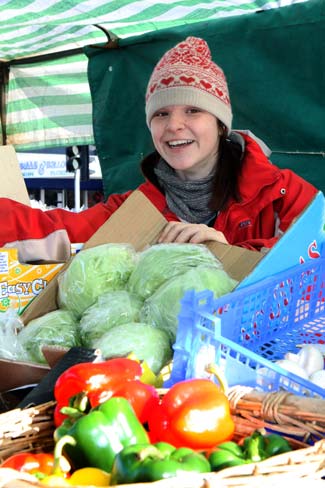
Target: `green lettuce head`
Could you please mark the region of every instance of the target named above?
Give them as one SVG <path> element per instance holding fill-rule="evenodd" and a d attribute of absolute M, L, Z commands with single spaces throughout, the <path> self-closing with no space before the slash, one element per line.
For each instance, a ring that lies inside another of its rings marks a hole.
<path fill-rule="evenodd" d="M 81 339 L 83 346 L 93 348 L 96 341 L 110 329 L 115 326 L 124 323 L 138 321 L 143 302 L 139 297 L 124 290 L 111 291 L 99 296 L 96 302 L 83 313 L 79 323 Z"/>
<path fill-rule="evenodd" d="M 55 310 L 35 319 L 31 320 L 18 334 L 18 339 L 20 344 L 26 352 L 28 361 L 39 363 L 47 363 L 42 351 L 42 346 L 52 346 L 65 347 L 69 348 L 75 346 L 80 346 L 78 323 L 73 314 L 66 310 Z"/>
<path fill-rule="evenodd" d="M 175 277 L 166 282 L 150 297 L 145 302 L 140 314 L 140 320 L 150 324 L 167 332 L 172 343 L 175 342 L 178 324 L 178 316 L 181 306 L 181 301 L 186 291 L 191 290 L 201 291 L 208 290 L 213 290 L 215 298 L 217 298 L 232 291 L 238 282 L 231 278 L 224 270 L 206 266 L 199 266 L 189 270 L 183 274 Z"/>
<path fill-rule="evenodd" d="M 200 265 L 212 266 L 218 268 L 222 267 L 220 262 L 210 251 L 204 244 L 176 243 L 163 243 L 154 245 L 139 254 L 139 259 L 131 275 L 127 285 L 130 292 L 135 293 L 143 299 L 145 299 L 152 295 L 160 286 L 168 280 L 189 270 Z"/>
<path fill-rule="evenodd" d="M 100 349 L 103 357 L 107 359 L 114 357 L 125 357 L 132 353 L 140 360 L 145 361 L 155 374 L 158 374 L 164 366 L 168 364 L 172 357 L 172 348 L 169 339 L 168 334 L 164 331 L 151 326 L 145 323 L 132 322 L 124 324 L 118 325 L 112 328 L 97 341 L 94 345 L 95 349 Z"/>
<path fill-rule="evenodd" d="M 58 278 L 58 302 L 60 308 L 67 309 L 74 313 L 77 318 L 81 317 L 85 310 L 94 304 L 99 296 L 108 291 L 120 290 L 125 288 L 127 282 L 135 266 L 137 254 L 133 247 L 127 244 L 105 244 L 91 248 L 82 250 L 72 259 L 69 266 Z"/>

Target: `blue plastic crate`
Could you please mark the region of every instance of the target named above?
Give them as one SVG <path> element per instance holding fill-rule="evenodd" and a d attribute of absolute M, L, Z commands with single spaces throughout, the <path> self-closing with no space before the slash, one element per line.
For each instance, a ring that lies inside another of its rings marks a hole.
<path fill-rule="evenodd" d="M 171 376 L 166 386 L 186 378 L 207 376 L 203 369 L 208 362 L 214 362 L 222 367 L 230 386 L 238 384 L 250 386 L 266 391 L 277 391 L 282 389 L 300 395 L 325 397 L 325 390 L 277 366 L 273 361 L 282 359 L 286 352 L 298 352 L 297 345 L 308 343 L 325 343 L 325 258 L 321 257 L 289 269 L 257 283 L 215 299 L 211 291 L 198 292 L 190 291 L 186 293 L 181 303 L 177 336 L 174 346 L 174 356 Z"/>

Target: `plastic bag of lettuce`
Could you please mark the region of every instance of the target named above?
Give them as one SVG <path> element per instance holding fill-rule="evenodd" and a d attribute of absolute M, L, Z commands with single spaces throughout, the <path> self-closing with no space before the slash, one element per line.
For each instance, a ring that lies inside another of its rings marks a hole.
<path fill-rule="evenodd" d="M 94 343 L 94 347 L 100 349 L 102 356 L 107 359 L 114 357 L 126 356 L 132 353 L 140 360 L 145 361 L 154 373 L 158 374 L 165 365 L 167 365 L 172 357 L 172 347 L 167 333 L 163 330 L 153 327 L 147 323 L 135 322 L 131 322 L 123 324 L 117 325 L 109 330 Z"/>
<path fill-rule="evenodd" d="M 197 291 L 203 291 L 207 289 L 213 291 L 216 298 L 232 291 L 238 282 L 232 278 L 222 269 L 202 265 L 190 269 L 184 273 L 173 278 L 167 281 L 152 295 L 146 300 L 140 314 L 140 320 L 150 324 L 162 330 L 166 331 L 172 343 L 175 343 L 178 323 L 178 316 L 181 306 L 181 301 L 186 291 L 193 289 Z"/>
<path fill-rule="evenodd" d="M 207 247 L 201 244 L 181 243 L 163 243 L 154 245 L 140 253 L 138 261 L 128 281 L 127 286 L 128 290 L 144 299 L 149 297 L 162 285 L 168 280 L 189 270 L 195 267 L 203 265 L 222 268 L 221 262 L 213 255 Z"/>
<path fill-rule="evenodd" d="M 81 341 L 84 347 L 97 347 L 95 342 L 109 330 L 117 325 L 129 322 L 134 322 L 139 321 L 139 317 L 140 311 L 143 305 L 143 301 L 137 296 L 125 290 L 107 292 L 99 296 L 96 302 L 83 313 L 79 323 Z"/>
<path fill-rule="evenodd" d="M 134 248 L 128 244 L 104 244 L 92 248 L 81 250 L 72 260 L 69 266 L 58 278 L 58 303 L 60 308 L 69 310 L 79 319 L 87 308 L 93 305 L 98 297 L 108 291 L 119 290 L 125 289 L 128 280 L 135 266 L 137 258 L 137 254 Z"/>
<path fill-rule="evenodd" d="M 55 310 L 35 319 L 31 320 L 28 325 L 22 328 L 17 337 L 20 345 L 26 352 L 25 359 L 32 362 L 41 363 L 47 363 L 42 351 L 42 346 L 58 346 L 67 347 L 80 346 L 78 322 L 71 312 L 64 310 Z"/>

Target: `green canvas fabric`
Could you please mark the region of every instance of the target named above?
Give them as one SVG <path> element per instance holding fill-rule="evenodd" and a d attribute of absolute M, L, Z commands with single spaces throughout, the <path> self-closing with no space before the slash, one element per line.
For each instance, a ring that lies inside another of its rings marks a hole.
<path fill-rule="evenodd" d="M 321 189 L 325 191 L 325 167 L 324 163 L 325 143 L 324 131 L 325 115 L 325 4 L 323 0 L 313 0 L 304 3 L 242 16 L 207 21 L 120 40 L 118 49 L 102 49 L 100 45 L 86 48 L 85 52 L 88 57 L 88 77 L 93 105 L 93 128 L 95 142 L 101 165 L 106 195 L 135 188 L 143 180 L 139 170 L 139 162 L 143 156 L 153 149 L 149 131 L 145 124 L 144 97 L 147 82 L 154 66 L 164 52 L 181 40 L 190 35 L 202 37 L 208 42 L 214 59 L 223 69 L 227 77 L 234 115 L 233 129 L 249 129 L 266 143 L 274 151 L 270 159 L 281 167 L 289 167 Z"/>

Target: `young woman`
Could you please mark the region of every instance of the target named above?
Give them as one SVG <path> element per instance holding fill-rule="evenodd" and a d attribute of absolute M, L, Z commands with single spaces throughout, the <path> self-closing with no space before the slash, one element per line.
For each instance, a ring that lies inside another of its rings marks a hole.
<path fill-rule="evenodd" d="M 264 144 L 245 131 L 231 131 L 232 113 L 226 78 L 221 68 L 212 61 L 209 47 L 203 39 L 189 37 L 165 53 L 154 69 L 149 81 L 146 94 L 146 118 L 156 151 L 143 160 L 141 167 L 146 181 L 138 187 L 164 216 L 168 222 L 160 237 L 160 242 L 183 242 L 202 243 L 210 239 L 259 251 L 270 248 L 306 206 L 317 192 L 315 187 L 290 170 L 281 170 L 268 160 L 268 150 Z M 110 195 L 107 201 L 77 214 L 60 209 L 43 212 L 6 199 L 0 199 L 0 247 L 18 247 L 20 261 L 43 259 L 66 260 L 70 253 L 70 242 L 86 242 L 91 236 L 130 195 L 131 191 L 121 195 Z"/>

